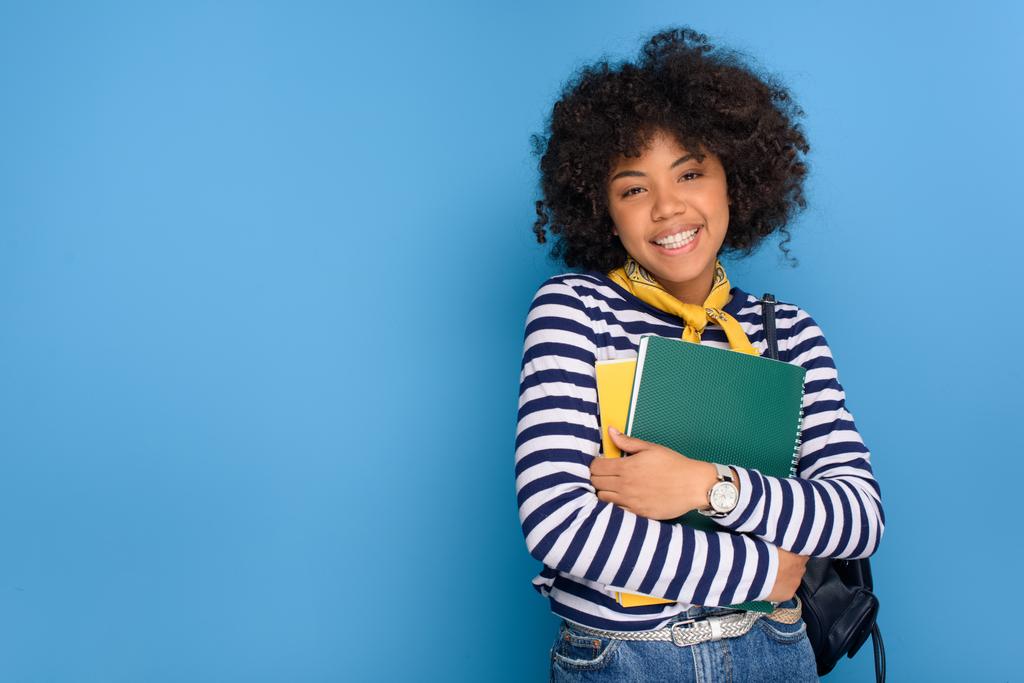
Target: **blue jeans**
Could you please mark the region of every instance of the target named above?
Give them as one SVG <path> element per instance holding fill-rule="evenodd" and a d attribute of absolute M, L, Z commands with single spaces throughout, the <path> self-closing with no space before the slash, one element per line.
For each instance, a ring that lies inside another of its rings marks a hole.
<path fill-rule="evenodd" d="M 592 681 L 638 682 L 647 681 L 694 681 L 700 683 L 782 681 L 789 683 L 818 680 L 814 655 L 802 619 L 794 624 L 785 624 L 761 617 L 744 636 L 680 647 L 668 641 L 631 641 L 596 637 L 578 629 L 571 623 L 563 621 L 550 654 L 552 683 Z M 691 607 L 688 611 L 673 618 L 672 623 L 701 616 L 730 613 L 729 609 L 713 607 Z M 795 599 L 779 606 L 795 607 Z"/>

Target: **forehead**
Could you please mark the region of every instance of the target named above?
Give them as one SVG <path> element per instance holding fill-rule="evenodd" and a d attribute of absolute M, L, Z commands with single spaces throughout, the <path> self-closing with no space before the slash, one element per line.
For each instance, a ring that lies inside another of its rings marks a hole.
<path fill-rule="evenodd" d="M 698 141 L 692 141 L 685 147 L 675 135 L 661 130 L 657 130 L 642 138 L 638 149 L 633 150 L 628 154 L 619 154 L 613 157 L 611 166 L 615 168 L 667 160 L 671 163 L 684 156 L 692 156 L 699 161 L 711 155 L 703 144 Z"/>

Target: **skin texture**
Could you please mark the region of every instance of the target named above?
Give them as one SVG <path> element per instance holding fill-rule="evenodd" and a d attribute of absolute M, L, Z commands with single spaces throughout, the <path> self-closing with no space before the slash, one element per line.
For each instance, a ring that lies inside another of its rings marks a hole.
<path fill-rule="evenodd" d="M 599 61 L 584 67 L 566 83 L 543 131 L 530 138 L 539 159 L 541 198 L 535 202 L 537 217 L 532 229 L 538 243 L 552 242 L 551 256 L 569 267 L 606 272 L 622 265 L 627 252 L 625 246 L 613 233 L 606 193 L 610 166 L 620 157 L 640 156 L 653 130 L 668 130 L 689 150 L 705 149 L 715 154 L 727 172 L 730 207 L 729 230 L 722 248 L 725 254 L 749 255 L 768 237 L 778 231 L 784 238 L 778 245 L 789 260 L 787 224 L 806 204 L 802 186 L 808 171 L 806 156 L 810 149 L 799 121 L 804 114 L 780 80 L 749 63 L 743 55 L 711 44 L 705 35 L 683 26 L 654 34 L 633 61 Z"/>
<path fill-rule="evenodd" d="M 611 440 L 625 453 L 630 453 L 630 458 L 594 458 L 591 464 L 591 479 L 600 500 L 613 503 L 643 517 L 661 520 L 673 519 L 695 509 L 708 507 L 707 493 L 717 480 L 717 474 L 713 464 L 692 459 L 664 446 L 627 436 L 610 427 Z"/>
<path fill-rule="evenodd" d="M 606 187 L 606 199 L 613 232 L 629 254 L 648 270 L 663 287 L 683 302 L 702 305 L 710 292 L 716 259 L 728 233 L 730 216 L 727 174 L 718 156 L 701 147 L 690 150 L 682 146 L 671 132 L 656 128 L 639 157 L 618 156 L 611 168 Z M 590 466 L 591 480 L 600 499 L 650 519 L 673 519 L 695 509 L 708 507 L 708 492 L 718 479 L 713 464 L 696 460 L 661 445 L 627 436 L 614 429 L 608 429 L 613 441 L 629 458 L 594 458 Z M 780 549 L 778 576 L 768 599 L 778 601 L 790 599 L 799 587 L 808 558 Z M 667 251 L 654 244 L 654 239 L 696 226 L 698 238 L 681 250 Z"/>
<path fill-rule="evenodd" d="M 729 224 L 729 199 L 725 170 L 717 156 L 702 150 L 687 151 L 670 133 L 657 129 L 640 157 L 632 158 L 623 156 L 617 159 L 607 186 L 607 200 L 614 231 L 629 254 L 649 271 L 663 287 L 683 302 L 702 305 L 711 289 L 716 259 L 727 233 Z M 655 239 L 681 230 L 698 228 L 695 241 L 672 253 L 654 243 Z"/>
<path fill-rule="evenodd" d="M 778 602 L 788 600 L 794 596 L 801 583 L 809 557 L 795 554 L 778 547 L 779 564 L 776 581 L 771 592 L 767 597 L 768 600 Z"/>
<path fill-rule="evenodd" d="M 616 233 L 628 251 L 667 290 L 682 301 L 702 305 L 710 291 L 716 258 L 729 226 L 729 202 L 725 170 L 717 157 L 702 150 L 693 155 L 666 131 L 658 130 L 653 134 L 648 146 L 639 157 L 620 157 L 610 173 L 607 188 L 609 210 Z M 718 479 L 713 464 L 695 460 L 666 447 L 626 436 L 610 429 L 614 443 L 630 458 L 594 460 L 591 466 L 592 479 L 600 499 L 615 503 L 637 514 L 654 519 L 672 519 L 694 509 L 707 507 L 707 492 Z M 654 238 L 678 231 L 680 227 L 698 227 L 695 241 L 672 254 L 653 243 Z"/>
<path fill-rule="evenodd" d="M 594 458 L 591 464 L 591 479 L 600 500 L 618 505 L 638 515 L 652 519 L 672 519 L 692 510 L 708 507 L 707 492 L 717 480 L 717 474 L 712 464 L 688 458 L 669 448 L 625 435 L 612 428 L 608 430 L 614 442 L 629 458 Z M 767 599 L 778 602 L 787 600 L 794 596 L 803 577 L 808 558 L 778 548 L 779 565 L 775 583 Z"/>

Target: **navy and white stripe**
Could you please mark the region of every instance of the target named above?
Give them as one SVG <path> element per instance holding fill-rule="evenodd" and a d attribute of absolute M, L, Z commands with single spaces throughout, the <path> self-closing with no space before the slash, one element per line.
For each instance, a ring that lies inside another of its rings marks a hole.
<path fill-rule="evenodd" d="M 724 605 L 765 598 L 774 586 L 778 561 L 777 546 L 804 555 L 856 558 L 873 554 L 883 531 L 884 517 L 867 450 L 846 407 L 832 356 L 822 332 L 807 313 L 793 304 L 777 304 L 776 319 L 780 359 L 807 368 L 798 479 L 779 479 L 739 467 L 741 495 L 736 510 L 718 523 L 732 531 L 709 533 L 641 517 L 598 499 L 589 477 L 589 462 L 602 453 L 594 361 L 636 356 L 641 334 L 682 337 L 682 321 L 637 299 L 601 273 L 582 274 L 569 273 L 549 278 L 535 293 L 526 321 L 516 441 L 516 482 L 520 519 L 530 553 L 545 565 L 533 582 L 539 592 L 549 597 L 553 611 L 564 618 L 593 627 L 621 630 L 657 629 L 691 604 Z M 763 354 L 766 348 L 760 306 L 752 296 L 735 287 L 726 310 L 737 318 L 752 344 Z M 615 590 L 670 598 L 676 603 L 624 609 L 614 599 Z M 723 329 L 713 325 L 706 327 L 701 344 L 729 349 Z"/>

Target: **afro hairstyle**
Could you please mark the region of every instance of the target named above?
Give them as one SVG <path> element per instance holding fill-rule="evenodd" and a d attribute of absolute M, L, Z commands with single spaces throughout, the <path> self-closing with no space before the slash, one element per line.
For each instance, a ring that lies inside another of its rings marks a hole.
<path fill-rule="evenodd" d="M 546 243 L 546 230 L 557 237 L 549 255 L 569 267 L 606 272 L 623 265 L 627 252 L 614 232 L 606 197 L 608 177 L 618 157 L 639 157 L 655 131 L 671 133 L 685 150 L 717 154 L 725 170 L 730 204 L 730 224 L 721 251 L 748 256 L 775 230 L 785 235 L 779 249 L 796 265 L 785 245 L 791 237 L 785 225 L 797 211 L 807 206 L 803 191 L 809 145 L 797 120 L 805 114 L 777 78 L 755 71 L 737 52 L 712 46 L 705 35 L 684 27 L 661 31 L 644 43 L 637 60 L 613 63 L 603 60 L 581 68 L 564 86 L 542 133 L 531 136 L 534 154 L 539 157 L 541 199 L 537 200 L 534 232 L 538 243 Z"/>

